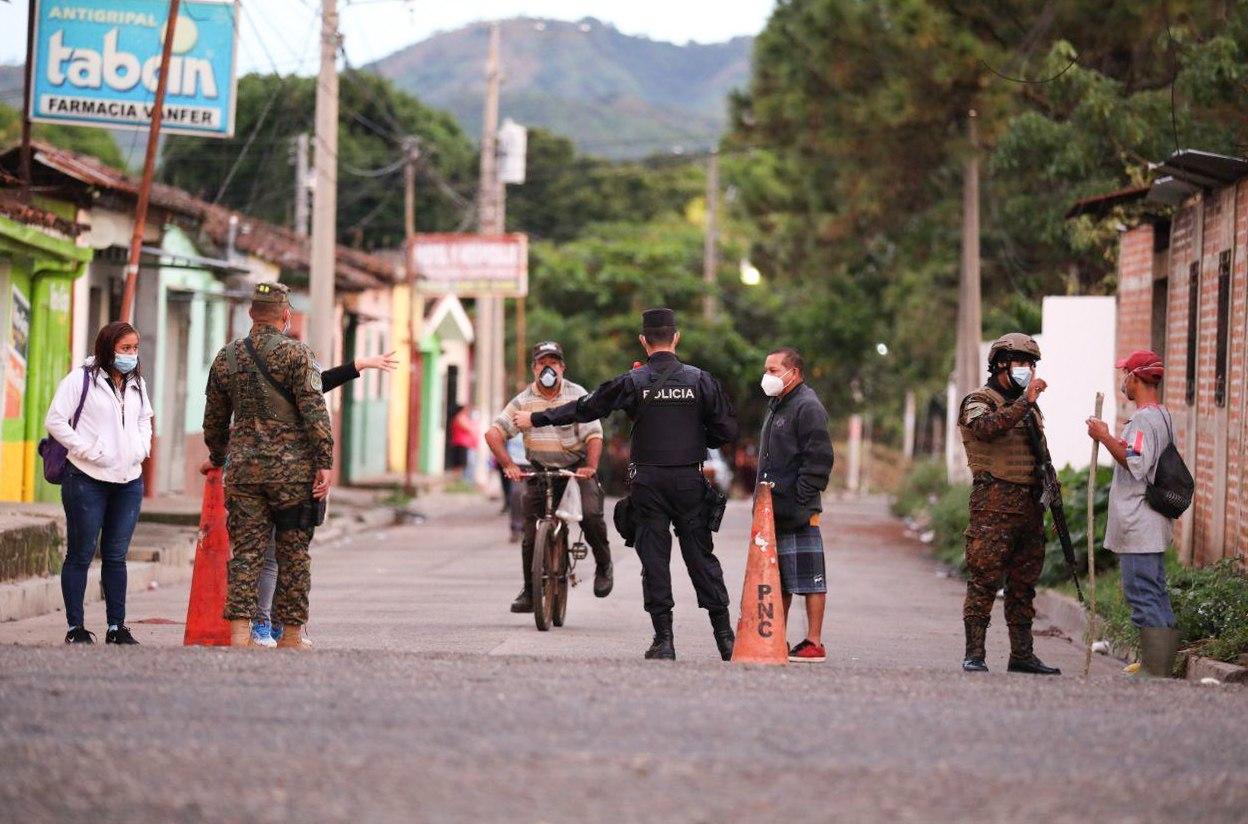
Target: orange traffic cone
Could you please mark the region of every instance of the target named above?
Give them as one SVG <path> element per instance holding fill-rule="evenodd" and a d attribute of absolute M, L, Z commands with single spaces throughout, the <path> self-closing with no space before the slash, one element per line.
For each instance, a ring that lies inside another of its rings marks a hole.
<path fill-rule="evenodd" d="M 231 641 L 230 626 L 223 616 L 226 594 L 229 546 L 221 469 L 213 469 L 207 474 L 204 492 L 199 533 L 184 636 L 184 645 L 229 646 Z"/>
<path fill-rule="evenodd" d="M 771 483 L 761 482 L 756 491 L 753 520 L 737 634 L 732 658 L 733 662 L 783 665 L 788 663 L 788 650 L 776 543 Z"/>

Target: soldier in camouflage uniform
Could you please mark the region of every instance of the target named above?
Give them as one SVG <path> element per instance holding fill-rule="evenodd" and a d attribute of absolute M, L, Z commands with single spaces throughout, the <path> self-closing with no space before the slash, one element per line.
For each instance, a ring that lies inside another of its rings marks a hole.
<path fill-rule="evenodd" d="M 959 426 L 973 478 L 969 525 L 965 534 L 965 552 L 968 580 L 964 611 L 966 650 L 963 669 L 969 672 L 986 671 L 985 640 L 995 594 L 1005 577 L 1005 617 L 1011 641 L 1008 671 L 1052 675 L 1061 674 L 1059 669 L 1046 666 L 1033 652 L 1034 590 L 1044 564 L 1045 544 L 1039 465 L 1028 440 L 1027 426 L 1043 427 L 1036 401 L 1047 385 L 1033 374 L 1041 353 L 1034 339 L 1022 333 L 1011 333 L 995 341 L 988 356 L 990 377 L 986 385 L 965 397 L 960 405 Z"/>
<path fill-rule="evenodd" d="M 328 495 L 333 446 L 331 423 L 322 392 L 320 371 L 308 346 L 283 334 L 291 319 L 287 287 L 275 282 L 256 285 L 249 314 L 254 323 L 248 337 L 228 343 L 217 355 L 209 373 L 203 431 L 210 456 L 203 469 L 225 466 L 225 495 L 232 552 L 225 616 L 231 623 L 232 646 L 251 646 L 250 620 L 256 608 L 258 579 L 270 540 L 274 540 L 279 566 L 273 616 L 287 627 L 278 647 L 310 648 L 302 630 L 307 621 L 310 566 L 308 548 L 313 532 L 311 525 L 288 526 L 289 512 Z"/>

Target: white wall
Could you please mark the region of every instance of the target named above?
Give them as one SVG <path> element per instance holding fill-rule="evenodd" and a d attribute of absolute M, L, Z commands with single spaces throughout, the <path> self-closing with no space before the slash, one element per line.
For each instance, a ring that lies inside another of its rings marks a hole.
<path fill-rule="evenodd" d="M 1095 393 L 1104 392 L 1105 400 L 1101 418 L 1114 424 L 1118 402 L 1117 375 L 1114 366 L 1116 330 L 1116 298 L 1112 297 L 1045 297 L 1042 308 L 1042 334 L 1036 337 L 1043 355 L 1037 370 L 1038 376 L 1046 380 L 1048 388 L 1040 398 L 1039 405 L 1045 416 L 1047 437 L 1054 464 L 1059 470 L 1067 465 L 1085 469 L 1090 459 L 1091 442 L 1087 435 L 1085 421 L 1094 411 Z M 1099 464 L 1108 465 L 1112 459 L 1102 447 L 1099 457 Z"/>

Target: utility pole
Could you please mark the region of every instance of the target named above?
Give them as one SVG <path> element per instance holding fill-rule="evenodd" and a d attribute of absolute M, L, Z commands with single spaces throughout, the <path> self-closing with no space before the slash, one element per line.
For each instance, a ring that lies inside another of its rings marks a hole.
<path fill-rule="evenodd" d="M 336 63 L 339 41 L 336 0 L 322 0 L 321 58 L 316 93 L 315 118 L 315 184 L 313 202 L 310 279 L 310 309 L 307 340 L 322 363 L 331 363 L 334 357 L 334 284 L 336 241 L 336 202 L 338 135 L 338 78 Z"/>
<path fill-rule="evenodd" d="M 958 310 L 955 370 L 955 394 L 958 401 L 979 386 L 984 365 L 980 363 L 980 347 L 982 336 L 979 204 L 979 167 L 976 110 L 968 112 L 968 138 L 969 148 L 964 165 L 962 252 Z M 967 482 L 971 479 L 960 438 L 955 437 L 959 410 L 951 404 L 948 414 L 946 455 L 948 475 L 951 481 Z"/>
<path fill-rule="evenodd" d="M 409 411 L 407 428 L 405 493 L 414 497 L 416 493 L 415 478 L 419 462 L 422 415 L 423 361 L 420 345 L 420 337 L 423 331 L 424 299 L 418 293 L 413 251 L 416 233 L 415 211 L 416 195 L 416 168 L 420 155 L 418 141 L 412 136 L 404 140 L 406 159 L 404 174 L 405 187 L 404 208 L 406 248 L 405 263 L 409 296 Z"/>
<path fill-rule="evenodd" d="M 295 232 L 298 237 L 307 237 L 309 233 L 309 196 L 311 190 L 309 168 L 309 135 L 305 132 L 299 134 L 294 138 L 295 158 L 295 194 L 294 227 Z"/>
<path fill-rule="evenodd" d="M 504 233 L 505 220 L 502 184 L 499 177 L 497 147 L 500 83 L 500 50 L 501 30 L 498 21 L 490 24 L 489 47 L 486 66 L 487 85 L 483 116 L 478 199 L 479 209 L 479 234 L 499 236 Z M 477 329 L 477 404 L 481 422 L 490 420 L 495 410 L 500 406 L 504 379 L 503 299 L 492 295 L 478 296 Z M 478 477 L 486 477 L 483 470 Z"/>
<path fill-rule="evenodd" d="M 718 311 L 718 236 L 719 166 L 717 149 L 713 148 L 709 157 L 707 170 L 706 213 L 703 276 L 706 292 L 703 309 L 704 319 L 709 322 L 713 321 Z"/>
<path fill-rule="evenodd" d="M 180 0 L 171 0 L 167 19 L 156 93 L 152 109 L 147 146 L 134 223 L 121 307 L 121 320 L 132 323 L 134 318 L 134 300 L 151 188 L 168 79 L 168 73 L 180 4 Z"/>
<path fill-rule="evenodd" d="M 21 126 L 20 173 L 22 181 L 21 198 L 23 202 L 29 203 L 32 196 L 31 188 L 33 183 L 31 137 L 31 126 L 30 113 L 32 106 L 34 63 L 34 36 L 36 17 L 36 0 L 29 0 L 28 7 L 26 64 L 24 74 L 24 97 Z"/>

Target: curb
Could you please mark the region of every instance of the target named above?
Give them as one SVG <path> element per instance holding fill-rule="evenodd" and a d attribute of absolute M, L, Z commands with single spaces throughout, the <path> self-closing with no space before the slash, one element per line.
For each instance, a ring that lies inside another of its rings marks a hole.
<path fill-rule="evenodd" d="M 1209 658 L 1193 655 L 1188 658 L 1186 670 L 1186 680 L 1197 683 L 1206 678 L 1213 678 L 1223 683 L 1248 684 L 1248 667 L 1228 663 Z"/>
<path fill-rule="evenodd" d="M 0 621 L 6 622 L 26 619 L 64 611 L 59 575 L 25 580 L 0 586 Z M 188 565 L 173 566 L 165 563 L 129 560 L 127 564 L 127 595 L 148 590 L 152 583 L 162 586 L 185 582 L 191 578 L 192 567 Z M 100 581 L 101 569 L 97 563 L 89 569 L 84 603 L 92 603 L 102 600 Z"/>
<path fill-rule="evenodd" d="M 1038 613 L 1043 615 L 1052 625 L 1077 644 L 1083 644 L 1088 625 L 1087 612 L 1077 599 L 1051 589 L 1038 590 L 1034 603 Z M 1132 661 L 1134 657 L 1131 650 L 1112 645 L 1107 654 L 1111 657 L 1124 662 Z M 1099 641 L 1099 626 L 1102 622 L 1097 618 L 1094 636 Z"/>

